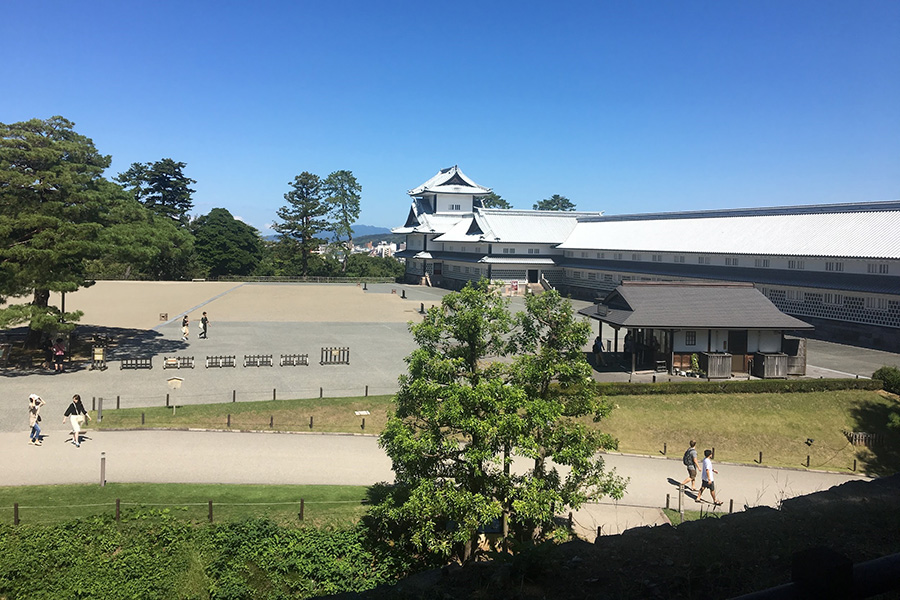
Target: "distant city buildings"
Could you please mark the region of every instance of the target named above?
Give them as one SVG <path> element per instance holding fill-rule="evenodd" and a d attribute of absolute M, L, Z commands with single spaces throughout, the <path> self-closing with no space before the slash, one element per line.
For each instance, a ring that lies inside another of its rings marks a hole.
<path fill-rule="evenodd" d="M 481 207 L 481 198 L 492 191 L 474 182 L 455 166 L 444 170 L 409 192 L 412 202 L 405 223 L 391 231 L 406 235 L 406 248 L 394 254 L 405 259 L 407 281 L 456 288 L 483 277 L 519 288 L 552 286 L 574 297 L 597 300 L 627 281 L 727 281 L 752 283 L 782 311 L 815 325 L 818 336 L 900 352 L 900 201 L 606 216 L 602 213 L 490 209 Z"/>

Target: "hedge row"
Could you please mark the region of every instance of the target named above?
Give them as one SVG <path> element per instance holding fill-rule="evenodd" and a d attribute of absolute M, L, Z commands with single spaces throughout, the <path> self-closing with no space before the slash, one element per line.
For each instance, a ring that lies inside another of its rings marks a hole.
<path fill-rule="evenodd" d="M 596 382 L 596 394 L 606 396 L 629 395 L 722 393 L 778 393 L 817 392 L 843 390 L 879 390 L 883 388 L 882 381 L 874 379 L 795 379 L 787 380 L 775 379 L 753 380 L 730 380 L 642 383 L 616 382 Z"/>

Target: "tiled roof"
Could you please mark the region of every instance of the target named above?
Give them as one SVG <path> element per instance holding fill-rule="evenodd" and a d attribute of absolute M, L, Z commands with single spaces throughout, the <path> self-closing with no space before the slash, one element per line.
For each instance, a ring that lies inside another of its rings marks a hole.
<path fill-rule="evenodd" d="M 900 209 L 792 214 L 750 214 L 741 216 L 647 215 L 631 219 L 618 217 L 581 220 L 560 248 L 654 252 L 771 255 L 887 259 L 900 259 Z M 886 203 L 890 209 L 898 203 Z M 867 207 L 878 206 L 874 202 Z"/>
<path fill-rule="evenodd" d="M 463 173 L 456 165 L 445 169 L 440 170 L 437 174 L 416 188 L 408 191 L 409 195 L 414 196 L 418 196 L 429 193 L 452 194 L 468 194 L 476 196 L 480 196 L 485 195 L 491 192 L 490 188 L 486 188 L 477 184 Z"/>
<path fill-rule="evenodd" d="M 619 326 L 631 328 L 680 329 L 766 329 L 786 330 L 813 329 L 811 325 L 781 312 L 758 290 L 748 284 L 693 284 L 628 282 L 619 286 L 604 299 L 603 304 L 609 310 L 604 314 L 595 307 L 583 308 L 582 314 Z"/>

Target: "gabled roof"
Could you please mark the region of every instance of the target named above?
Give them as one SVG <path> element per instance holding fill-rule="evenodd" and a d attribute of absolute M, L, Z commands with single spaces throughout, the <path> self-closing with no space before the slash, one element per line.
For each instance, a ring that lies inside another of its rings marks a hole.
<path fill-rule="evenodd" d="M 886 259 L 900 258 L 900 202 L 848 204 L 845 210 L 839 205 L 732 211 L 718 211 L 621 216 L 581 219 L 561 248 L 655 252 L 769 255 Z"/>
<path fill-rule="evenodd" d="M 635 328 L 676 329 L 801 330 L 812 330 L 812 326 L 800 320 L 782 313 L 760 292 L 750 284 L 669 283 L 652 282 L 625 282 L 608 294 L 601 305 L 581 309 L 580 313 L 618 327 Z"/>
<path fill-rule="evenodd" d="M 482 196 L 490 193 L 491 189 L 479 185 L 464 174 L 456 165 L 441 170 L 434 176 L 416 188 L 409 190 L 409 196 L 420 196 L 426 194 L 463 194 L 477 196 Z"/>
<path fill-rule="evenodd" d="M 437 214 L 430 212 L 430 204 L 414 197 L 405 225 L 401 227 L 394 228 L 390 231 L 395 234 L 424 233 L 442 234 L 449 231 L 467 215 L 453 214 Z"/>
<path fill-rule="evenodd" d="M 436 240 L 442 242 L 475 242 L 480 241 L 514 243 L 547 244 L 558 244 L 564 241 L 574 228 L 579 218 L 601 216 L 599 212 L 541 211 L 505 209 L 487 209 L 476 207 L 473 214 Z"/>

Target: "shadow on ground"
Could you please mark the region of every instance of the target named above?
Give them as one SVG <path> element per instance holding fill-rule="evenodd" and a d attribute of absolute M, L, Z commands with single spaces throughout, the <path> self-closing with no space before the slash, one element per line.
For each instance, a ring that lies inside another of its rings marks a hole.
<path fill-rule="evenodd" d="M 851 409 L 851 415 L 857 425 L 855 431 L 868 433 L 877 435 L 876 441 L 868 448 L 861 446 L 856 453 L 856 458 L 863 464 L 867 474 L 875 476 L 885 476 L 900 472 L 900 429 L 888 427 L 892 417 L 900 419 L 900 402 L 888 398 L 887 402 L 878 402 L 866 401 Z"/>

